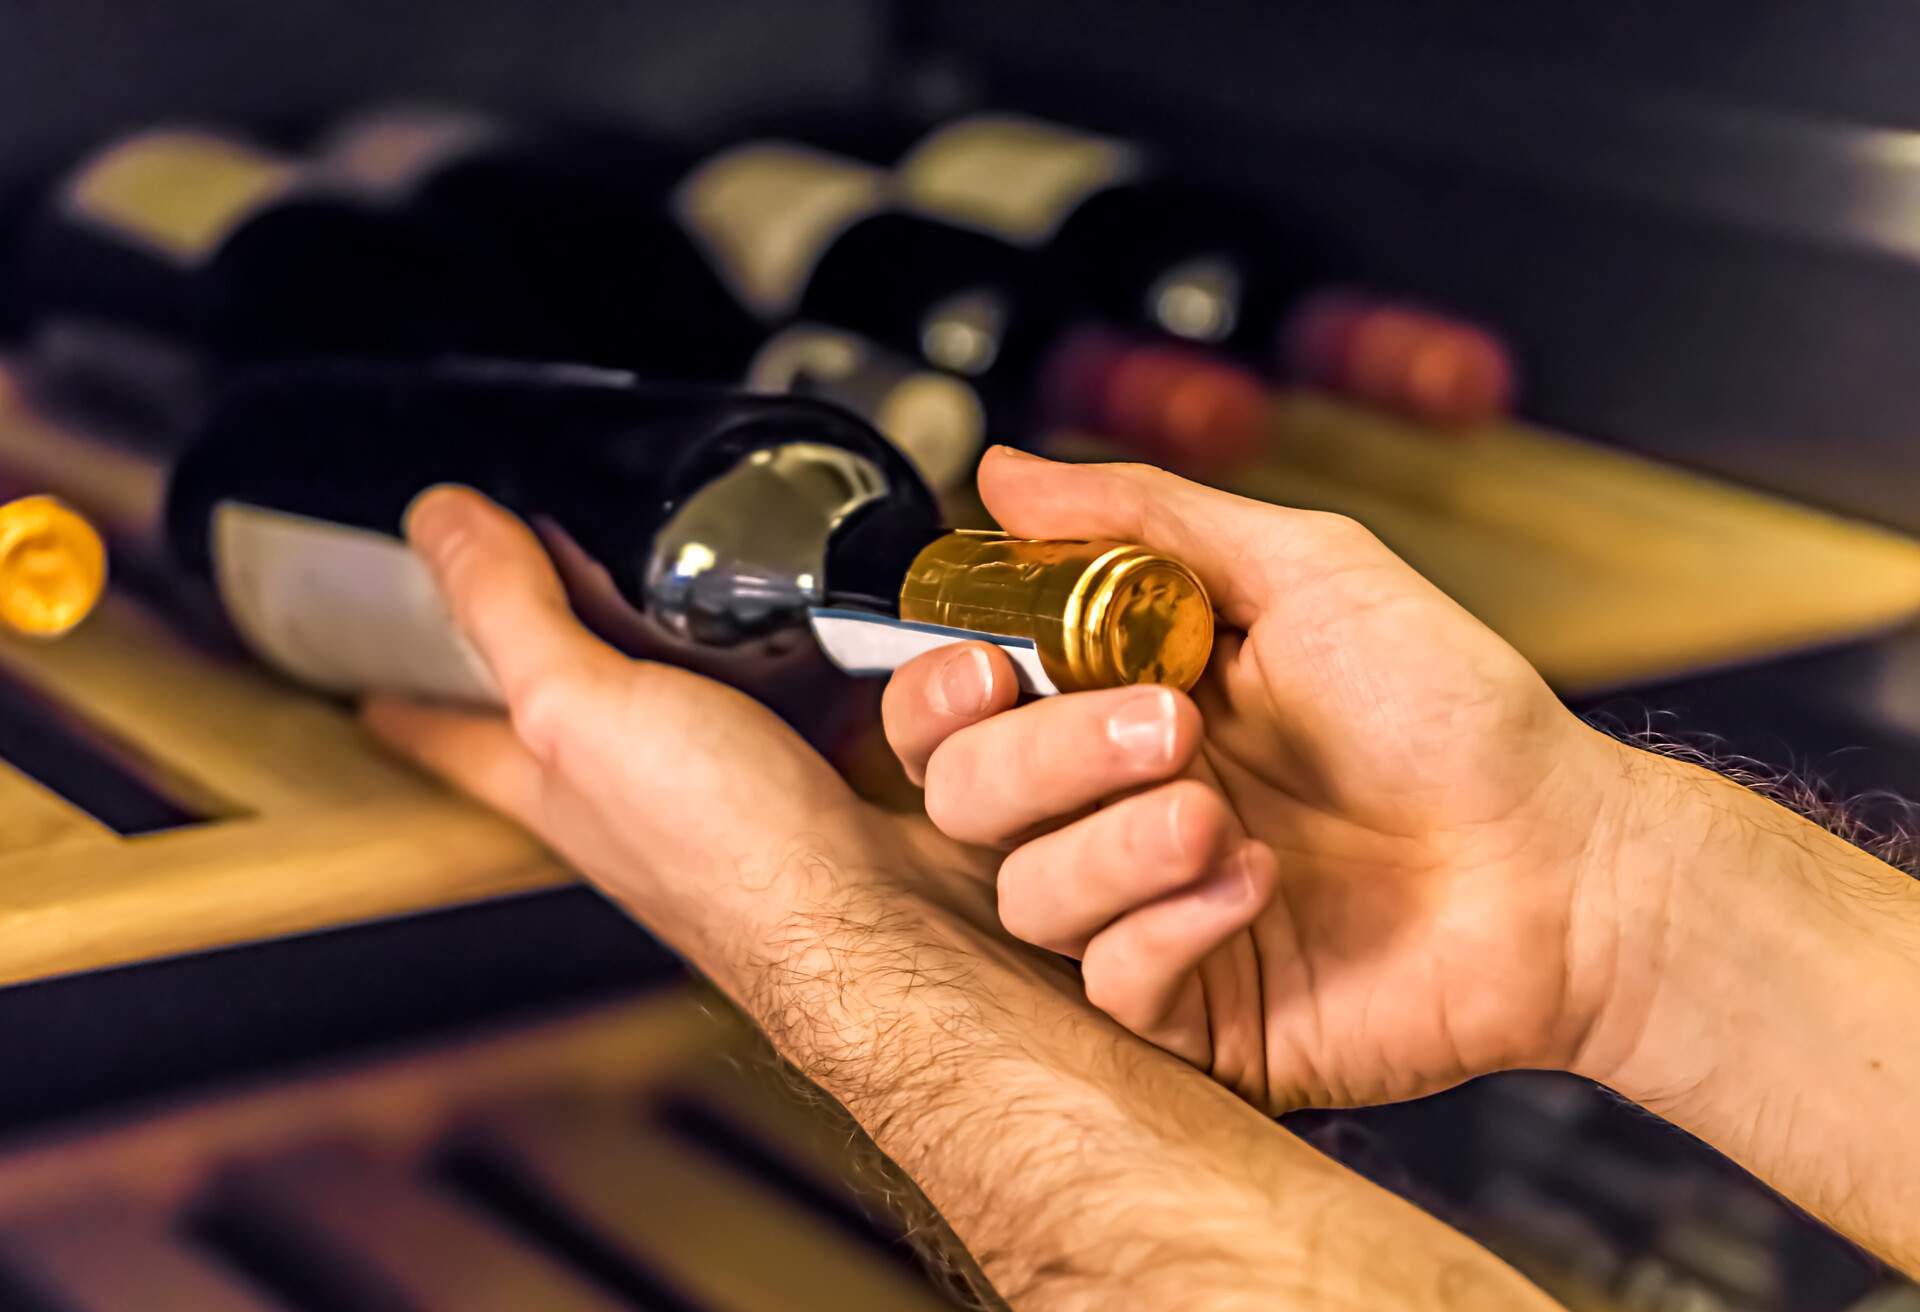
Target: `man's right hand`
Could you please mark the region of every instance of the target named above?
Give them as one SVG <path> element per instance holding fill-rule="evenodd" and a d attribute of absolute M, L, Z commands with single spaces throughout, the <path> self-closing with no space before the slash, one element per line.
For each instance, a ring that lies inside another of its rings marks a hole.
<path fill-rule="evenodd" d="M 927 654 L 896 673 L 885 698 L 888 736 L 946 834 L 1005 853 L 996 875 L 1000 918 L 1015 937 L 1080 959 L 1087 998 L 1135 1032 L 1189 1060 L 1266 1110 L 1403 1100 L 1501 1069 L 1551 1066 L 1590 1075 L 1676 1119 L 1896 1262 L 1920 1264 L 1920 1133 L 1905 1129 L 1920 1098 L 1920 1048 L 1906 1019 L 1920 984 L 1920 884 L 1718 775 L 1618 743 L 1576 720 L 1517 653 L 1350 520 L 1247 501 L 1144 467 L 1062 465 L 997 449 L 979 471 L 986 507 L 1017 536 L 1132 540 L 1185 561 L 1207 582 L 1223 622 L 1213 661 L 1191 698 L 1159 687 L 1080 693 L 1018 705 L 1005 654 L 981 643 Z"/>
<path fill-rule="evenodd" d="M 986 506 L 1015 535 L 1135 541 L 1185 561 L 1206 581 L 1223 621 L 1213 661 L 1191 698 L 1157 687 L 1058 696 L 1014 708 L 1005 655 L 986 645 L 927 654 L 897 673 L 886 697 L 888 735 L 911 775 L 924 781 L 928 814 L 950 836 L 1007 850 L 997 876 L 1002 921 L 1016 937 L 1081 959 L 1088 997 L 1131 1029 L 1208 1070 L 1263 1108 L 1381 1102 L 1426 1094 L 1483 1072 L 1525 1065 L 1573 1066 L 1647 986 L 1618 948 L 1653 935 L 1666 905 L 1662 887 L 1614 878 L 1625 750 L 1570 715 L 1521 656 L 1349 519 L 1252 502 L 1140 466 L 1069 466 L 996 450 L 979 471 Z"/>

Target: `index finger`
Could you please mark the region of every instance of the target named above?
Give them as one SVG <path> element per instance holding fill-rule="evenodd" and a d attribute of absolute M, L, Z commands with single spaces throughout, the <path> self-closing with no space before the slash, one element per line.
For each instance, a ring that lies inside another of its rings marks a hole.
<path fill-rule="evenodd" d="M 913 784 L 923 784 L 927 762 L 935 750 L 955 732 L 1012 707 L 1018 699 L 1017 675 L 1010 659 L 997 645 L 984 642 L 965 642 L 927 652 L 901 665 L 891 676 L 883 694 L 882 717 L 887 741 Z"/>

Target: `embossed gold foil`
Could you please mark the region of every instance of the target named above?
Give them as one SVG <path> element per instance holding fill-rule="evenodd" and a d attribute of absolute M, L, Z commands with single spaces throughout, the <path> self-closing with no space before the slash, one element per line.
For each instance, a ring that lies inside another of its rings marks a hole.
<path fill-rule="evenodd" d="M 1062 692 L 1154 682 L 1186 690 L 1196 682 L 1212 652 L 1213 612 L 1203 584 L 1184 564 L 1139 546 L 1112 541 L 1020 540 L 1000 533 L 962 531 L 947 533 L 918 553 L 899 596 L 901 619 L 1033 640 L 1045 670 Z"/>

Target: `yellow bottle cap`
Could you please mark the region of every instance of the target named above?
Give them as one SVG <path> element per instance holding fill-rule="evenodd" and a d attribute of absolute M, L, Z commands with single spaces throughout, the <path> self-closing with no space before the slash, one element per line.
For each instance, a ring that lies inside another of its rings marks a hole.
<path fill-rule="evenodd" d="M 1186 690 L 1198 680 L 1211 653 L 1213 612 L 1203 584 L 1184 564 L 1140 546 L 1110 541 L 1049 541 L 1014 539 L 1003 534 L 962 531 L 945 534 L 917 555 L 900 595 L 900 615 L 905 620 L 1032 640 L 1048 676 L 1062 692 L 1154 682 Z"/>
<path fill-rule="evenodd" d="M 83 517 L 50 496 L 35 495 L 0 504 L 0 622 L 21 633 L 39 637 L 55 637 L 70 631 L 90 613 L 105 587 L 107 554 L 99 535 Z"/>

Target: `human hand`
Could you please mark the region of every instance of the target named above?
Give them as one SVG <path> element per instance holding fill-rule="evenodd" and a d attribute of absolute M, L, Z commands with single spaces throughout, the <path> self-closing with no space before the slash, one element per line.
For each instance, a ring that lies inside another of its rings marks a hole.
<path fill-rule="evenodd" d="M 982 464 L 979 483 L 988 508 L 1015 535 L 1132 540 L 1184 560 L 1209 586 L 1222 621 L 1212 664 L 1192 695 L 1138 688 L 1067 695 L 1020 705 L 1006 657 L 986 643 L 929 653 L 895 673 L 884 702 L 889 738 L 912 777 L 924 781 L 928 814 L 951 837 L 1005 851 L 997 876 L 1000 918 L 1015 937 L 1080 959 L 1087 998 L 1132 1030 L 1196 1064 L 1268 1110 L 1417 1097 L 1483 1072 L 1519 1066 L 1574 1066 L 1606 1018 L 1630 1010 L 1649 986 L 1634 948 L 1656 937 L 1664 894 L 1655 882 L 1622 882 L 1610 853 L 1633 801 L 1623 747 L 1573 718 L 1520 655 L 1347 518 L 1254 503 L 1144 467 L 1062 465 L 1000 449 Z"/>
<path fill-rule="evenodd" d="M 715 681 L 662 663 L 630 659 L 594 637 L 575 618 L 549 556 L 525 524 L 474 492 L 448 488 L 424 494 L 409 517 L 409 536 L 431 567 L 457 623 L 490 667 L 509 707 L 507 715 L 385 698 L 370 700 L 364 718 L 379 737 L 525 825 L 729 990 L 780 952 L 795 920 L 864 884 L 922 890 L 951 886 L 964 901 L 969 854 L 916 823 L 869 806 L 783 721 L 749 696 Z"/>
<path fill-rule="evenodd" d="M 785 723 L 744 695 L 687 671 L 621 657 L 574 620 L 553 567 L 527 527 L 474 492 L 441 489 L 418 502 L 408 526 L 460 625 L 492 670 L 510 708 L 506 716 L 378 698 L 365 708 L 368 725 L 393 747 L 522 822 L 731 994 L 798 1068 L 846 1106 L 918 1183 L 1012 1305 L 1046 1310 L 1138 1304 L 1269 1307 L 1275 1297 L 1369 1307 L 1545 1307 L 1537 1290 L 1458 1234 L 1318 1155 L 1185 1067 L 1137 1043 L 1080 1001 L 1065 973 L 992 931 L 992 856 L 942 836 L 921 818 L 899 818 L 863 803 Z"/>

